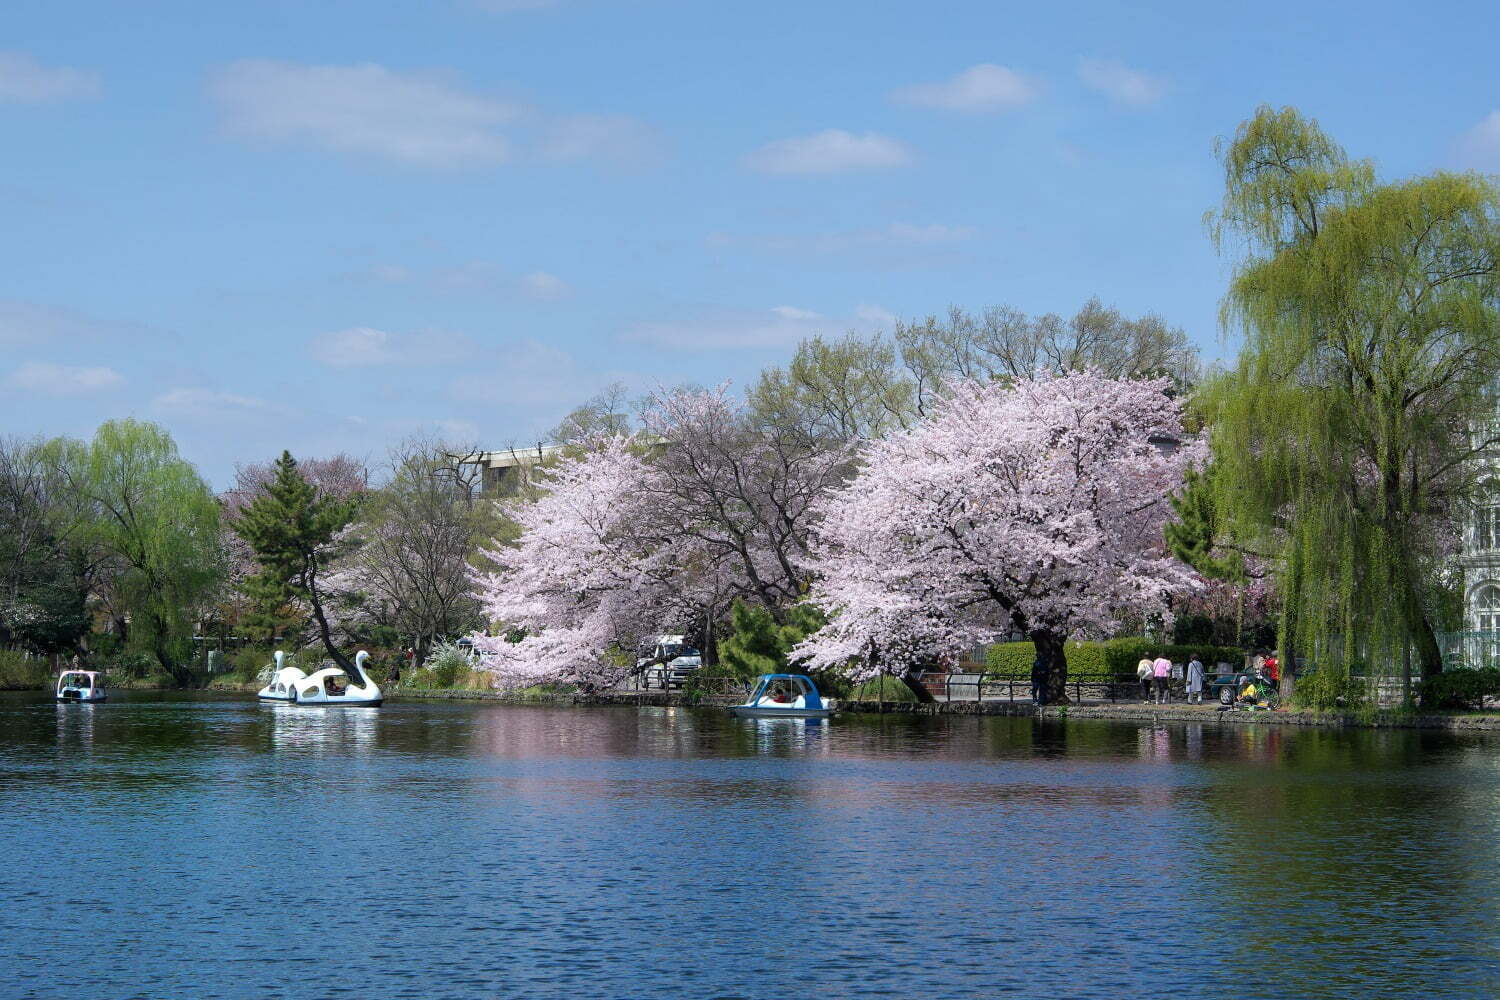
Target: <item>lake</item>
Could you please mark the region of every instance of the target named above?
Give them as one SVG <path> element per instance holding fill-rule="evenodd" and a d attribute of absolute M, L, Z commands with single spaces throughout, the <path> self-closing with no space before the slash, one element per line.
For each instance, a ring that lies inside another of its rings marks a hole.
<path fill-rule="evenodd" d="M 0 997 L 991 997 L 1494 997 L 1500 991 L 1500 738 L 1485 734 L 1037 721 L 1025 718 L 844 716 L 827 723 L 733 720 L 720 710 L 394 702 L 379 710 L 262 706 L 241 698 L 118 692 L 109 704 L 56 706 L 43 695 L 0 694 Z"/>

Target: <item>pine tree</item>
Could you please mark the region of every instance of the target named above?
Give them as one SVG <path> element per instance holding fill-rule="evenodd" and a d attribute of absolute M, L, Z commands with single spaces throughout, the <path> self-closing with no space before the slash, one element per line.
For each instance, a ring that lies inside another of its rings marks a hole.
<path fill-rule="evenodd" d="M 344 500 L 320 493 L 301 473 L 294 458 L 286 450 L 275 465 L 275 475 L 264 492 L 249 505 L 233 528 L 251 547 L 262 568 L 249 592 L 268 601 L 281 594 L 308 602 L 325 648 L 334 662 L 353 675 L 353 663 L 334 645 L 318 583 L 319 574 L 334 554 L 338 536 L 352 522 L 360 507 L 357 497 Z"/>

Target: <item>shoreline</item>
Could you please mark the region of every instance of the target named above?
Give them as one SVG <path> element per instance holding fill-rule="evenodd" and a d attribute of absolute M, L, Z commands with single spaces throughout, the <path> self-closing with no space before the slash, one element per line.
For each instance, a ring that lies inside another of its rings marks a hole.
<path fill-rule="evenodd" d="M 1323 713 L 1308 711 L 1220 711 L 1216 705 L 1089 704 L 1036 707 L 1026 702 L 885 702 L 834 700 L 839 713 L 858 714 L 948 715 L 1034 717 L 1052 720 L 1092 719 L 1108 721 L 1229 725 L 1278 725 L 1327 728 L 1416 729 L 1459 731 L 1500 731 L 1500 713 L 1464 713 L 1379 711 L 1371 713 Z M 393 691 L 386 694 L 389 700 L 491 701 L 502 704 L 567 706 L 596 705 L 676 707 L 722 707 L 733 703 L 733 699 L 719 697 L 689 698 L 676 691 L 627 692 L 517 697 L 502 692 L 466 689 Z"/>
<path fill-rule="evenodd" d="M 1324 713 L 1302 710 L 1270 711 L 1221 711 L 1217 705 L 1092 703 L 1037 707 L 1027 702 L 1011 701 L 886 702 L 831 699 L 841 714 L 877 715 L 1034 717 L 1054 721 L 1081 719 L 1158 724 L 1270 725 L 1340 729 L 1414 729 L 1465 732 L 1500 731 L 1500 712 L 1403 712 L 1392 710 L 1355 713 Z M 457 688 L 453 689 L 398 689 L 385 691 L 386 701 L 479 701 L 518 706 L 723 707 L 736 703 L 737 698 L 712 695 L 692 698 L 679 691 L 648 691 L 517 695 L 499 691 Z M 254 684 L 222 684 L 196 689 L 127 685 L 118 688 L 131 691 L 197 691 L 224 695 L 256 693 Z M 14 686 L 3 691 L 40 691 L 48 688 Z"/>

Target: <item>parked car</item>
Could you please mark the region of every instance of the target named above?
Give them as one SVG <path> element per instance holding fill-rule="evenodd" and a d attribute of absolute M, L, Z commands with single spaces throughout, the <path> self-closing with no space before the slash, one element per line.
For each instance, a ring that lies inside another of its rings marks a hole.
<path fill-rule="evenodd" d="M 644 642 L 638 652 L 636 669 L 643 687 L 680 688 L 691 673 L 701 667 L 702 659 L 699 650 L 687 645 L 683 635 L 664 635 L 653 637 Z"/>

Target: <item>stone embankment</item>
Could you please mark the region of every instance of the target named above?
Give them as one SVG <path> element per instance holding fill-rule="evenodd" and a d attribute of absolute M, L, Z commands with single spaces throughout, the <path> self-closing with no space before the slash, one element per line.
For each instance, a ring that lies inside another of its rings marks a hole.
<path fill-rule="evenodd" d="M 876 714 L 1029 716 L 1055 720 L 1090 719 L 1158 724 L 1189 723 L 1220 725 L 1281 725 L 1341 728 L 1399 728 L 1468 731 L 1500 731 L 1500 715 L 1472 713 L 1409 713 L 1390 711 L 1367 713 L 1323 713 L 1304 711 L 1225 711 L 1214 705 L 1165 705 L 1114 703 L 1088 703 L 1038 708 L 1027 702 L 1013 701 L 876 702 L 839 700 L 835 705 L 843 713 Z M 475 700 L 538 705 L 707 706 L 732 704 L 736 699 L 720 696 L 691 698 L 678 691 L 642 691 L 518 696 L 492 691 L 470 690 L 399 690 L 388 692 L 389 699 Z"/>

